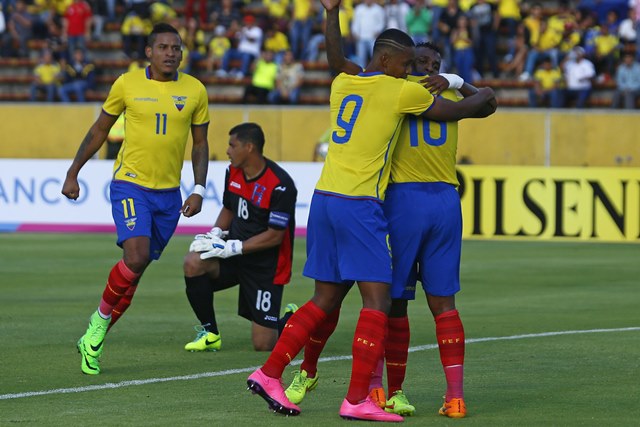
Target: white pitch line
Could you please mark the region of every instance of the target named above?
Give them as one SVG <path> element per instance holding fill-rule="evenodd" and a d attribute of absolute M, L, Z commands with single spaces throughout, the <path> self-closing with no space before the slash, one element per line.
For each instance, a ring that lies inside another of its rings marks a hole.
<path fill-rule="evenodd" d="M 182 381 L 224 376 L 255 371 L 259 366 L 221 371 L 170 377 L 123 381 L 121 382 L 70 388 L 63 388 L 40 391 L 26 392 L 0 395 L 0 400 L 18 399 L 22 398 L 56 394 L 80 393 L 83 392 L 119 388 L 174 381 Z M 464 340 L 468 344 L 493 341 L 512 340 L 578 334 L 640 331 L 640 327 L 626 327 L 628 328 L 600 329 L 548 332 L 533 334 L 527 334 L 499 337 L 472 338 Z M 320 357 L 319 362 L 325 362 L 351 360 L 351 356 Z M 409 352 L 415 352 L 438 348 L 436 343 L 409 348 Z M 290 364 L 294 366 L 301 364 L 301 360 L 295 360 Z"/>

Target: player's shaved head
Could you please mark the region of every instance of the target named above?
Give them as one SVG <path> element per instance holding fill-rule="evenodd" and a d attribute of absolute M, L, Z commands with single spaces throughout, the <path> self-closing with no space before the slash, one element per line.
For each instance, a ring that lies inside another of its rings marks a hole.
<path fill-rule="evenodd" d="M 415 43 L 409 35 L 402 31 L 397 29 L 387 29 L 378 36 L 375 42 L 373 50 L 374 54 L 387 50 L 402 51 L 406 49 L 415 47 Z"/>

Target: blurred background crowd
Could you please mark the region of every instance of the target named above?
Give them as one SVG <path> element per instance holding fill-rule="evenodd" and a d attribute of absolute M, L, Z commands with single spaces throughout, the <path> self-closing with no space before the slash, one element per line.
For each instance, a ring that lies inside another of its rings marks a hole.
<path fill-rule="evenodd" d="M 208 86 L 224 83 L 243 86 L 243 96 L 231 102 L 286 104 L 305 103 L 301 93 L 311 70 L 321 70 L 328 77 L 321 82 L 328 86 L 331 79 L 324 55 L 324 10 L 318 0 L 162 0 L 1 0 L 0 29 L 0 59 L 5 83 L 13 81 L 8 69 L 14 64 L 32 64 L 28 98 L 35 101 L 85 102 L 89 93 L 100 99 L 100 77 L 112 81 L 116 72 L 108 66 L 116 60 L 132 68 L 145 67 L 144 40 L 155 22 L 169 22 L 179 30 L 184 42 L 184 57 L 180 69 L 199 78 Z M 602 106 L 631 109 L 637 108 L 640 91 L 640 6 L 640 0 L 523 1 L 513 0 L 343 0 L 340 11 L 344 50 L 353 61 L 364 67 L 370 58 L 374 40 L 385 28 L 398 28 L 410 34 L 417 43 L 431 42 L 439 48 L 443 59 L 441 72 L 452 72 L 475 84 L 526 90 L 526 106 L 551 108 Z M 595 103 L 590 99 L 594 90 L 606 89 L 609 95 L 606 103 Z"/>

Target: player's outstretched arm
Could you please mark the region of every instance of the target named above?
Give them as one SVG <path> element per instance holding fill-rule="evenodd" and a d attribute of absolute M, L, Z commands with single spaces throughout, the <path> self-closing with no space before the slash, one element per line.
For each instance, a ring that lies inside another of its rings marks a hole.
<path fill-rule="evenodd" d="M 208 124 L 205 125 L 195 126 L 191 126 L 193 140 L 192 157 L 192 164 L 194 176 L 194 184 L 205 187 L 208 168 L 209 152 L 207 135 L 208 131 Z M 193 192 L 185 201 L 182 207 L 181 211 L 185 217 L 190 217 L 200 213 L 202 206 L 203 196 Z"/>
<path fill-rule="evenodd" d="M 457 121 L 462 119 L 475 117 L 485 105 L 495 103 L 495 96 L 494 91 L 490 88 L 480 88 L 477 93 L 458 102 L 453 102 L 446 99 L 439 98 L 430 109 L 421 115 L 429 120 L 446 121 Z"/>
<path fill-rule="evenodd" d="M 109 115 L 102 111 L 95 123 L 91 127 L 82 141 L 73 161 L 67 172 L 65 181 L 61 192 L 68 198 L 75 200 L 79 197 L 79 186 L 77 178 L 80 171 L 86 162 L 96 154 L 106 140 L 111 128 L 116 121 L 118 117 Z"/>
<path fill-rule="evenodd" d="M 327 3 L 331 4 L 336 3 L 339 5 L 340 1 L 321 0 L 327 11 L 325 39 L 327 57 L 330 68 L 336 72 L 340 72 L 352 75 L 356 75 L 363 71 L 361 67 L 345 58 L 342 46 L 342 40 L 339 22 L 339 7 L 328 8 Z"/>

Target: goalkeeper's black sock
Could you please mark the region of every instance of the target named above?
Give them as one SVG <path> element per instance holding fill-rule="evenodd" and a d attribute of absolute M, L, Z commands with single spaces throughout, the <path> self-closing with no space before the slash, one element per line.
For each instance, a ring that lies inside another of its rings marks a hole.
<path fill-rule="evenodd" d="M 219 334 L 213 307 L 213 297 L 214 293 L 213 286 L 209 277 L 205 274 L 197 277 L 185 277 L 186 293 L 190 304 L 196 316 L 207 331 L 211 332 L 215 334 Z"/>

